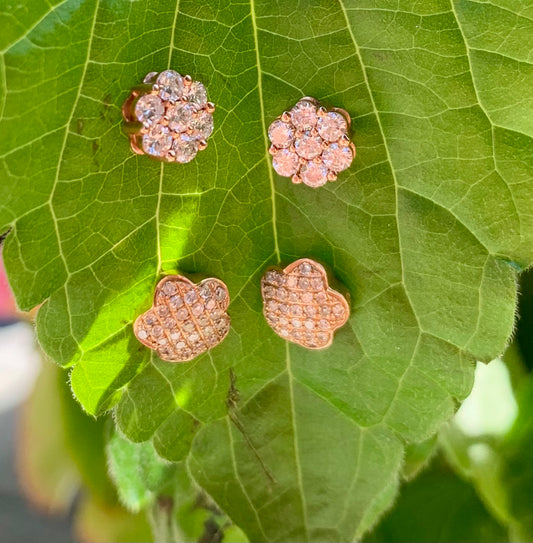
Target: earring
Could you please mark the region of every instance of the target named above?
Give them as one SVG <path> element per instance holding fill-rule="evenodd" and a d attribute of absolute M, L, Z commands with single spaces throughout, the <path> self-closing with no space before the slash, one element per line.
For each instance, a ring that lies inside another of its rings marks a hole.
<path fill-rule="evenodd" d="M 219 344 L 226 336 L 230 329 L 230 318 L 226 311 L 229 304 L 229 295 L 227 287 L 221 280 L 213 278 L 204 279 L 198 285 L 181 275 L 170 275 L 163 278 L 156 287 L 152 307 L 134 321 L 134 333 L 138 340 L 144 345 L 156 351 L 160 359 L 172 362 L 182 362 L 189 361 Z"/>
<path fill-rule="evenodd" d="M 303 183 L 314 188 L 322 186 L 329 181 L 336 181 L 338 173 L 348 168 L 351 164 L 356 153 L 355 145 L 349 139 L 348 132 L 351 122 L 349 115 L 345 110 L 334 108 L 329 110 L 321 106 L 315 98 L 305 97 L 300 100 L 289 112 L 285 112 L 270 124 L 268 135 L 272 144 L 269 151 L 273 157 L 273 168 L 279 175 L 292 178 L 293 183 Z"/>
<path fill-rule="evenodd" d="M 203 84 L 193 80 L 189 75 L 183 76 L 172 70 L 167 70 L 160 73 L 152 72 L 145 77 L 142 84 L 133 89 L 123 105 L 124 130 L 129 137 L 132 150 L 137 154 L 146 154 L 159 161 L 185 163 L 192 161 L 198 152 L 206 148 L 208 139 L 214 128 L 213 120 L 214 104 L 207 101 L 207 93 Z"/>
<path fill-rule="evenodd" d="M 294 262 L 282 270 L 276 268 L 266 271 L 261 282 L 264 308 L 263 313 L 270 327 L 282 338 L 310 349 L 320 349 L 328 347 L 332 343 L 334 331 L 345 324 L 349 316 L 349 306 L 345 297 L 338 292 L 329 287 L 327 274 L 323 266 L 307 257 Z"/>

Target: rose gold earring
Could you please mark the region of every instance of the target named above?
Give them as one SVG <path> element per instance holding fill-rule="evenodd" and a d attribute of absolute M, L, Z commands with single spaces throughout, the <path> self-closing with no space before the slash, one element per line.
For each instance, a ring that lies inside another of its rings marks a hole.
<path fill-rule="evenodd" d="M 229 293 L 226 285 L 218 279 L 212 278 L 205 279 L 196 284 L 187 278 L 179 275 L 170 275 L 163 278 L 156 287 L 152 307 L 134 321 L 134 333 L 138 340 L 144 345 L 156 351 L 160 359 L 172 362 L 185 362 L 196 357 L 219 344 L 226 336 L 230 329 L 230 316 L 226 313 L 229 303 Z"/>
<path fill-rule="evenodd" d="M 293 183 L 303 183 L 314 188 L 322 186 L 329 181 L 335 181 L 339 173 L 350 166 L 356 154 L 355 145 L 351 142 L 348 134 L 351 122 L 350 117 L 346 111 L 338 108 L 328 109 L 320 105 L 316 98 L 304 97 L 289 111 L 284 113 L 272 122 L 267 133 L 271 142 L 270 152 L 273 156 L 273 168 L 279 175 L 292 178 Z"/>
<path fill-rule="evenodd" d="M 174 70 L 166 70 L 160 73 L 151 72 L 144 79 L 142 84 L 133 89 L 123 105 L 124 130 L 129 137 L 132 150 L 137 154 L 146 154 L 159 161 L 185 163 L 192 161 L 198 152 L 206 148 L 208 139 L 214 128 L 213 120 L 214 104 L 207 101 L 207 93 L 203 84 L 194 80 L 188 75 L 182 76 Z"/>
<path fill-rule="evenodd" d="M 331 345 L 335 330 L 344 325 L 349 318 L 349 306 L 345 297 L 330 287 L 326 271 L 322 265 L 305 257 L 292 263 L 284 269 L 274 268 L 266 271 L 261 282 L 264 308 L 263 313 L 270 327 L 282 338 L 310 349 L 322 349 Z"/>

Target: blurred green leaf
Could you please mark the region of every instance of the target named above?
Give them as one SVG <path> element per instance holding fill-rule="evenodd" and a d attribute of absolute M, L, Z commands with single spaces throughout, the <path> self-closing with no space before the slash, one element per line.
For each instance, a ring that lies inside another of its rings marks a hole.
<path fill-rule="evenodd" d="M 476 543 L 480 542 L 491 543 L 501 542 L 505 543 L 509 541 L 507 531 L 487 511 L 472 486 L 457 476 L 439 461 L 435 461 L 431 468 L 424 472 L 417 478 L 403 486 L 400 497 L 392 510 L 387 513 L 376 529 L 364 539 L 365 543 L 451 543 Z"/>
<path fill-rule="evenodd" d="M 112 0 L 31 0 L 28 8 L 10 7 L 1 17 L 11 28 L 1 36 L 0 228 L 10 230 L 3 256 L 18 303 L 24 310 L 40 304 L 37 327 L 42 346 L 61 366 L 70 367 L 73 390 L 87 411 L 98 415 L 114 405 L 120 430 L 135 442 L 151 440 L 159 453 L 172 460 L 186 459 L 191 474 L 253 541 L 353 540 L 372 524 L 396 491 L 405 444 L 429 439 L 470 391 L 474 359 L 488 361 L 502 352 L 514 325 L 516 271 L 533 262 L 532 66 L 533 24 L 528 1 L 416 0 L 260 0 L 240 1 Z M 130 89 L 149 71 L 172 67 L 203 81 L 217 107 L 215 132 L 207 150 L 186 166 L 162 165 L 132 154 L 120 128 L 120 107 Z M 230 286 L 232 331 L 222 346 L 188 364 L 165 364 L 138 344 L 132 333 L 131 321 L 149 305 L 154 285 L 163 274 L 175 269 L 218 276 Z M 266 265 L 302 256 L 316 257 L 330 264 L 352 294 L 352 316 L 328 351 L 308 352 L 273 335 L 262 317 L 259 278 Z M 345 109 L 353 116 L 358 157 L 336 184 L 314 191 L 276 177 L 270 168 L 265 131 L 269 122 L 303 95 L 313 95 Z M 144 504 L 142 491 L 132 485 L 131 503 Z"/>

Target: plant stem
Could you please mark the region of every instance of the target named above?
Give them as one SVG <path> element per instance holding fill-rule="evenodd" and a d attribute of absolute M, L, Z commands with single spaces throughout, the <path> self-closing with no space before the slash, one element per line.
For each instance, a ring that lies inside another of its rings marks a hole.
<path fill-rule="evenodd" d="M 172 497 L 166 496 L 158 496 L 148 513 L 154 539 L 154 543 L 179 543 L 182 541 L 174 516 L 174 501 Z"/>

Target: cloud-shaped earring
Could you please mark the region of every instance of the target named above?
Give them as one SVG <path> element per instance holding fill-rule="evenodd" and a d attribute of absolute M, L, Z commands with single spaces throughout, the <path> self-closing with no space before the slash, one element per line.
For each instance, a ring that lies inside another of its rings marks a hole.
<path fill-rule="evenodd" d="M 166 70 L 160 73 L 151 72 L 144 79 L 142 84 L 133 89 L 123 105 L 122 111 L 125 122 L 124 131 L 128 134 L 132 150 L 138 154 L 146 154 L 158 161 L 186 163 L 191 161 L 198 152 L 206 148 L 208 139 L 214 128 L 213 120 L 214 104 L 207 101 L 207 93 L 203 84 L 193 80 L 189 75 L 183 76 L 172 70 Z"/>
<path fill-rule="evenodd" d="M 184 362 L 194 358 L 219 344 L 226 336 L 230 329 L 230 318 L 226 311 L 229 304 L 229 296 L 227 287 L 220 279 L 208 278 L 196 284 L 185 277 L 177 275 L 170 275 L 163 278 L 158 284 L 156 288 L 152 307 L 137 318 L 134 324 L 134 333 L 140 342 L 151 349 L 155 350 L 162 360 L 174 362 Z"/>
<path fill-rule="evenodd" d="M 344 325 L 349 318 L 349 306 L 347 300 L 338 292 L 329 287 L 327 274 L 323 266 L 307 257 L 294 262 L 282 270 L 275 268 L 266 271 L 261 282 L 264 307 L 263 312 L 270 327 L 282 338 L 310 349 L 320 349 L 328 347 L 332 343 L 335 330 Z"/>

